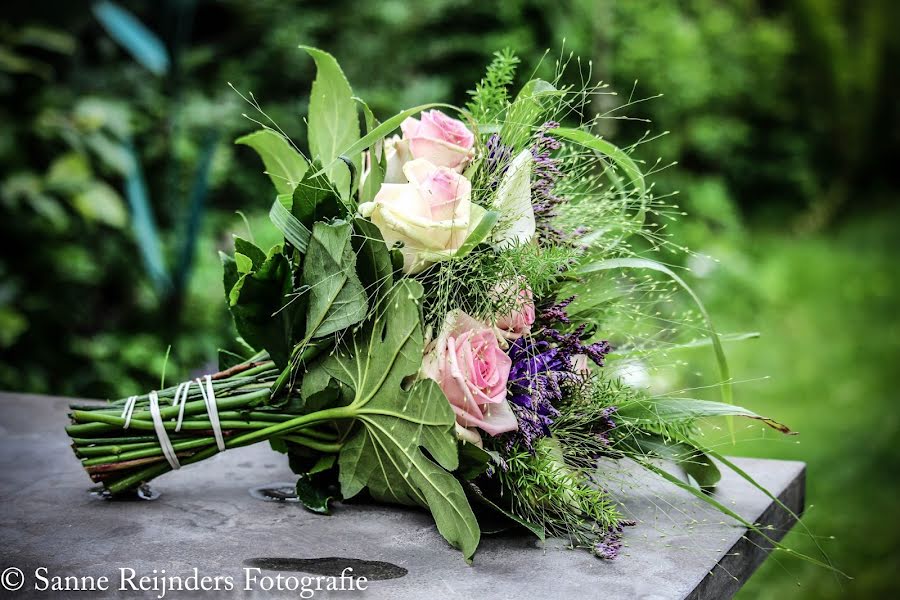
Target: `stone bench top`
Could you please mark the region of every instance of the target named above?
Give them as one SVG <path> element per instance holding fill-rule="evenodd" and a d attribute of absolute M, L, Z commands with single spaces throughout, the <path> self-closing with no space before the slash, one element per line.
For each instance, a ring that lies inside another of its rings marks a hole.
<path fill-rule="evenodd" d="M 607 467 L 608 486 L 627 517 L 637 520 L 637 525 L 626 529 L 621 557 L 607 562 L 553 540 L 542 543 L 523 534 L 485 535 L 471 566 L 439 535 L 428 513 L 418 510 L 361 504 L 338 504 L 330 517 L 311 514 L 296 503 L 264 501 L 250 494 L 252 488 L 294 480 L 286 459 L 263 444 L 229 451 L 160 478 L 151 485 L 162 495 L 154 501 L 106 501 L 88 493 L 92 485 L 71 450 L 64 430 L 68 399 L 0 393 L 0 553 L 0 569 L 19 568 L 24 574 L 24 585 L 16 594 L 0 590 L 0 598 L 52 597 L 52 592 L 36 590 L 36 569 L 44 576 L 108 577 L 110 590 L 77 597 L 158 597 L 161 591 L 117 591 L 124 569 L 134 569 L 134 581 L 166 571 L 166 576 L 232 577 L 232 591 L 168 592 L 164 598 L 207 597 L 301 598 L 300 591 L 263 590 L 264 577 L 302 577 L 340 573 L 347 565 L 368 578 L 366 591 L 316 592 L 314 597 L 418 599 L 597 598 L 727 598 L 736 592 L 768 553 L 756 537 L 684 491 L 624 462 Z M 723 468 L 723 479 L 714 497 L 750 521 L 772 526 L 771 537 L 780 539 L 792 525 L 790 517 L 763 494 Z M 798 514 L 804 505 L 804 463 L 753 459 L 734 460 Z M 248 592 L 248 568 L 256 579 Z"/>

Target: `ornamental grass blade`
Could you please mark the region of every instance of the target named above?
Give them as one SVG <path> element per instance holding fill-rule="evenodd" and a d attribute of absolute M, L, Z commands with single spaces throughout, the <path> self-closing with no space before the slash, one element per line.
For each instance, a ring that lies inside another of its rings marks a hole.
<path fill-rule="evenodd" d="M 430 380 L 420 380 L 408 387 L 405 383 L 419 371 L 424 343 L 420 312 L 423 287 L 414 280 L 404 279 L 393 287 L 378 310 L 347 345 L 311 368 L 306 380 L 314 379 L 324 386 L 330 377 L 338 381 L 349 404 L 342 410 L 356 422 L 339 455 L 340 479 L 343 497 L 350 498 L 366 487 L 375 499 L 388 502 L 421 506 L 430 510 L 441 534 L 469 560 L 473 555 L 480 539 L 478 524 L 459 481 L 450 472 L 458 468 L 458 460 L 454 413 L 437 384 Z M 304 393 L 315 393 L 307 385 L 304 380 Z"/>
<path fill-rule="evenodd" d="M 757 414 L 743 407 L 731 404 L 690 398 L 670 397 L 658 397 L 640 400 L 624 404 L 617 412 L 617 417 L 635 424 L 652 425 L 670 425 L 682 423 L 688 423 L 700 418 L 723 416 L 739 416 L 759 420 L 782 433 L 790 435 L 796 434 L 786 426 L 772 419 Z"/>
<path fill-rule="evenodd" d="M 689 294 L 696 305 L 707 327 L 707 335 L 713 347 L 722 381 L 719 385 L 722 399 L 727 404 L 733 404 L 733 393 L 730 372 L 721 339 L 714 327 L 711 317 L 702 301 L 693 289 L 678 275 L 670 268 L 656 261 L 648 259 L 634 257 L 632 258 L 619 258 L 596 261 L 579 267 L 578 271 L 581 275 L 605 270 L 634 268 L 652 270 L 665 274 Z M 728 424 L 733 443 L 735 438 L 732 418 L 728 417 Z"/>

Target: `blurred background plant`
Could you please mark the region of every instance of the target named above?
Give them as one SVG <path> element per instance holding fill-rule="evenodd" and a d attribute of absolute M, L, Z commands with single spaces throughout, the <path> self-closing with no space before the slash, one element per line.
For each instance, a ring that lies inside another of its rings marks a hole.
<path fill-rule="evenodd" d="M 435 0 L 412 2 L 177 0 L 84 4 L 35 1 L 5 6 L 0 32 L 0 151 L 3 254 L 0 258 L 0 389 L 96 397 L 120 396 L 156 384 L 170 344 L 169 373 L 181 374 L 214 362 L 216 348 L 235 345 L 224 305 L 216 250 L 229 246 L 231 232 L 250 233 L 264 244 L 277 235 L 266 224 L 269 186 L 253 153 L 231 141 L 256 126 L 240 115 L 261 118 L 227 86 L 253 92 L 265 111 L 296 140 L 306 139 L 302 115 L 314 68 L 298 44 L 325 47 L 337 57 L 357 91 L 379 116 L 432 100 L 462 103 L 494 50 L 509 46 L 523 58 L 523 78 L 549 47 L 548 67 L 561 50 L 574 52 L 619 95 L 597 95 L 591 108 L 606 115 L 600 126 L 621 145 L 643 139 L 634 154 L 653 170 L 657 196 L 668 195 L 692 216 L 666 224 L 673 240 L 697 252 L 687 260 L 690 281 L 706 299 L 721 331 L 760 330 L 762 339 L 728 346 L 739 400 L 800 430 L 800 441 L 760 444 L 758 428 L 738 432 L 739 443 L 726 452 L 801 459 L 810 463 L 808 524 L 837 564 L 857 578 L 847 585 L 788 557 L 770 561 L 740 594 L 745 598 L 791 596 L 818 598 L 889 596 L 899 591 L 892 565 L 900 564 L 900 534 L 891 517 L 900 474 L 900 415 L 894 405 L 900 333 L 896 311 L 900 290 L 894 258 L 900 253 L 899 171 L 893 165 L 900 149 L 900 81 L 892 73 L 900 56 L 900 2 L 878 0 L 856 3 L 837 0 L 685 0 L 681 2 L 590 0 Z M 702 351 L 687 350 L 673 357 L 669 383 L 689 388 L 716 381 Z M 810 552 L 813 540 L 795 531 L 789 542 Z"/>

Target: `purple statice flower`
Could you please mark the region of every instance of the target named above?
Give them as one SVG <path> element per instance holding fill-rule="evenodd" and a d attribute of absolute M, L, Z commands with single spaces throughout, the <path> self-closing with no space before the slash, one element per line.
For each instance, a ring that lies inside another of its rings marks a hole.
<path fill-rule="evenodd" d="M 556 407 L 564 398 L 566 384 L 575 382 L 583 376 L 580 372 L 577 358 L 582 354 L 599 366 L 603 366 L 603 360 L 610 349 L 609 342 L 603 341 L 585 345 L 582 340 L 586 325 L 582 325 L 566 335 L 550 327 L 546 327 L 537 332 L 535 336 L 518 338 L 507 352 L 512 362 L 509 378 L 507 397 L 518 421 L 519 429 L 510 436 L 509 444 L 521 441 L 525 447 L 532 450 L 535 440 L 550 435 L 550 426 L 559 413 Z M 550 306 L 541 313 L 539 320 L 544 323 L 569 323 L 566 307 L 574 300 L 574 296 Z M 605 410 L 597 429 L 603 433 L 615 426 L 611 418 L 615 408 Z"/>
<path fill-rule="evenodd" d="M 501 179 L 508 169 L 512 154 L 512 147 L 503 144 L 500 135 L 494 132 L 488 140 L 486 144 L 486 149 L 485 172 L 489 176 L 488 185 L 491 190 L 496 189 Z"/>
<path fill-rule="evenodd" d="M 582 324 L 568 334 L 564 334 L 552 328 L 546 328 L 540 332 L 544 337 L 555 342 L 558 348 L 563 349 L 571 356 L 581 354 L 585 355 L 598 366 L 602 367 L 604 363 L 604 358 L 611 350 L 610 342 L 604 341 L 588 344 L 584 344 L 582 341 L 587 324 Z"/>
<path fill-rule="evenodd" d="M 511 442 L 520 441 L 531 450 L 535 441 L 550 434 L 549 427 L 559 413 L 553 404 L 563 399 L 562 385 L 566 379 L 574 376 L 570 362 L 546 341 L 530 341 L 523 337 L 515 341 L 509 349 L 509 355 L 512 361 L 510 373 L 507 399 L 517 418 L 519 427 L 512 437 Z"/>
<path fill-rule="evenodd" d="M 632 520 L 622 520 L 617 525 L 609 527 L 605 533 L 599 537 L 592 549 L 593 554 L 599 558 L 610 560 L 617 558 L 622 546 L 622 538 L 624 527 L 629 526 L 633 526 L 637 523 Z"/>
<path fill-rule="evenodd" d="M 566 310 L 569 305 L 575 300 L 576 296 L 572 296 L 570 297 L 555 303 L 543 311 L 539 316 L 539 321 L 547 323 L 562 323 L 566 324 L 570 322 Z"/>
<path fill-rule="evenodd" d="M 533 138 L 531 150 L 534 161 L 531 183 L 532 202 L 538 231 L 545 240 L 562 241 L 568 237 L 564 232 L 552 226 L 552 219 L 557 216 L 557 207 L 565 200 L 554 193 L 556 182 L 562 175 L 559 161 L 552 156 L 554 152 L 560 148 L 560 141 L 548 134 L 549 130 L 559 127 L 559 122 L 549 121 L 539 127 Z"/>

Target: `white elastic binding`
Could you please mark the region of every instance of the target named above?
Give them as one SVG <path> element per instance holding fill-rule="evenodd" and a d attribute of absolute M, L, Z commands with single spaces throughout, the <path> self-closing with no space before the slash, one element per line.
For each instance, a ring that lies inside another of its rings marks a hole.
<path fill-rule="evenodd" d="M 176 390 L 175 398 L 173 401 L 173 406 L 179 405 L 179 410 L 175 429 L 174 432 L 180 432 L 182 425 L 186 400 L 189 394 L 190 388 L 193 382 L 190 380 L 181 383 Z"/>
<path fill-rule="evenodd" d="M 206 390 L 200 378 L 196 380 L 198 384 L 205 403 L 210 422 L 219 451 L 225 451 L 226 448 L 220 424 L 214 392 L 210 375 L 206 375 Z"/>
<path fill-rule="evenodd" d="M 175 451 L 166 431 L 161 415 L 159 404 L 159 399 L 156 391 L 151 391 L 149 395 L 149 407 L 155 430 L 164 456 L 169 463 L 173 470 L 178 470 L 181 466 L 179 462 Z"/>
<path fill-rule="evenodd" d="M 130 424 L 136 403 L 138 399 L 138 396 L 130 396 L 126 401 L 121 417 L 125 419 L 125 422 L 123 428 L 127 430 Z"/>

